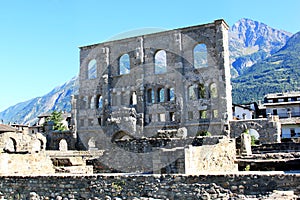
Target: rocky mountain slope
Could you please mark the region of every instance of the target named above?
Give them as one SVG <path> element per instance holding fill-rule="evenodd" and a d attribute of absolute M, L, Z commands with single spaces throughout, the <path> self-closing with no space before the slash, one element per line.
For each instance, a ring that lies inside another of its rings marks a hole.
<path fill-rule="evenodd" d="M 263 23 L 258 22 L 250 19 L 242 19 L 237 22 L 230 28 L 229 35 L 230 40 L 229 41 L 230 58 L 233 69 L 238 73 L 232 73 L 233 77 L 243 74 L 245 69 L 248 67 L 250 67 L 258 61 L 263 59 L 273 54 L 283 47 L 292 34 L 285 31 L 275 29 Z"/>
<path fill-rule="evenodd" d="M 16 104 L 16 105 L 12 106 L 0 113 L 0 119 L 2 119 L 4 123 L 9 123 L 32 124 L 34 123 L 39 115 L 47 112 L 55 110 L 66 111 L 71 111 L 71 95 L 75 93 L 78 89 L 77 78 L 76 76 L 69 81 L 60 86 L 55 88 L 47 94 L 43 96 L 34 98 L 30 100 Z"/>
<path fill-rule="evenodd" d="M 259 74 L 259 68 L 266 68 L 268 64 L 268 59 L 262 64 L 252 65 L 258 62 L 262 61 L 270 55 L 269 59 L 274 59 L 280 57 L 276 52 L 281 48 L 281 52 L 297 51 L 299 48 L 293 49 L 296 42 L 291 42 L 285 46 L 286 42 L 292 34 L 287 32 L 274 29 L 262 23 L 248 19 L 241 19 L 232 26 L 229 32 L 230 42 L 229 40 L 230 57 L 232 65 L 233 83 L 233 97 L 235 103 L 239 103 L 255 99 L 261 98 L 263 93 L 261 92 L 256 95 L 252 95 L 248 96 L 245 92 L 247 87 L 255 87 L 251 84 L 258 84 L 254 81 L 257 77 L 251 76 L 251 73 Z M 33 123 L 38 115 L 55 110 L 62 110 L 71 111 L 71 95 L 77 92 L 78 86 L 76 77 L 61 86 L 57 87 L 47 94 L 12 106 L 0 113 L 0 120 L 2 119 L 5 123 L 12 122 L 25 124 L 26 123 Z M 284 67 L 284 71 L 282 73 L 289 69 L 285 66 L 283 66 L 287 61 L 278 61 L 278 69 L 280 73 L 280 67 Z M 282 91 L 274 86 L 274 89 L 269 91 Z M 270 77 L 267 80 L 261 77 L 260 81 L 269 81 Z M 287 55 L 282 58 L 284 60 L 288 59 L 288 53 L 285 54 Z M 290 80 L 290 82 L 295 81 L 293 76 Z M 288 89 L 288 87 L 284 85 L 284 89 Z M 248 86 L 247 85 L 248 81 L 250 81 Z M 270 56 L 274 54 L 275 57 Z M 250 90 L 248 91 L 257 92 Z"/>
<path fill-rule="evenodd" d="M 233 95 L 233 102 L 238 103 L 244 103 L 249 102 L 260 99 L 266 94 L 271 93 L 291 91 L 300 90 L 300 83 L 299 79 L 300 75 L 300 31 L 291 37 L 287 42 L 285 46 L 271 56 L 263 60 L 259 61 L 251 67 L 246 69 L 243 74 L 236 78 L 232 79 L 232 83 L 233 89 L 232 93 Z"/>

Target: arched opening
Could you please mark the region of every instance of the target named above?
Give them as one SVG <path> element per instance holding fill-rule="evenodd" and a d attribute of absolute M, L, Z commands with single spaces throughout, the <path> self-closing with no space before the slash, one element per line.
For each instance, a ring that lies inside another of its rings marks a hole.
<path fill-rule="evenodd" d="M 42 151 L 43 149 L 43 141 L 39 139 L 35 139 L 32 144 L 32 152 L 37 152 L 35 153 Z"/>
<path fill-rule="evenodd" d="M 205 44 L 201 43 L 199 44 L 197 44 L 194 48 L 193 52 L 194 60 L 194 68 L 201 68 L 206 67 L 208 66 L 207 57 L 207 48 Z"/>
<path fill-rule="evenodd" d="M 95 150 L 96 148 L 96 141 L 94 137 L 91 137 L 88 141 L 88 150 Z"/>
<path fill-rule="evenodd" d="M 97 96 L 96 105 L 96 109 L 102 109 L 103 107 L 103 99 L 101 95 L 99 95 Z"/>
<path fill-rule="evenodd" d="M 8 138 L 6 141 L 5 146 L 3 150 L 5 151 L 3 152 L 10 152 L 8 153 L 16 152 L 17 150 L 17 144 L 15 139 L 13 138 Z"/>
<path fill-rule="evenodd" d="M 188 87 L 188 96 L 189 100 L 196 100 L 197 99 L 196 96 L 196 86 L 194 85 L 192 85 Z"/>
<path fill-rule="evenodd" d="M 168 88 L 167 91 L 167 101 L 174 101 L 175 99 L 175 93 L 174 88 Z"/>
<path fill-rule="evenodd" d="M 211 98 L 217 98 L 218 97 L 218 93 L 217 84 L 216 83 L 212 83 L 210 86 L 210 94 Z"/>
<path fill-rule="evenodd" d="M 88 67 L 88 79 L 93 79 L 97 78 L 97 63 L 95 59 L 93 59 L 89 62 Z"/>
<path fill-rule="evenodd" d="M 117 140 L 121 140 L 132 139 L 133 137 L 129 135 L 129 134 L 124 131 L 119 131 L 115 133 L 112 137 L 111 141 L 114 142 Z"/>
<path fill-rule="evenodd" d="M 137 95 L 135 91 L 134 90 L 131 94 L 130 99 L 130 105 L 136 105 L 137 103 Z"/>
<path fill-rule="evenodd" d="M 165 98 L 164 100 L 165 92 L 164 88 L 159 88 L 157 91 L 157 102 L 164 102 Z"/>
<path fill-rule="evenodd" d="M 204 84 L 198 84 L 198 99 L 202 99 L 206 97 L 206 94 L 205 96 L 206 92 L 205 89 Z"/>
<path fill-rule="evenodd" d="M 165 50 L 160 50 L 158 51 L 157 51 L 154 58 L 155 66 L 155 74 L 159 74 L 166 73 L 167 69 L 167 65 L 166 52 Z"/>
<path fill-rule="evenodd" d="M 61 139 L 59 143 L 59 151 L 68 151 L 68 145 L 66 140 L 65 139 Z"/>
<path fill-rule="evenodd" d="M 154 103 L 155 102 L 154 95 L 154 91 L 152 89 L 148 89 L 147 92 L 147 102 L 150 103 Z"/>
<path fill-rule="evenodd" d="M 128 74 L 130 73 L 130 58 L 128 54 L 124 54 L 120 57 L 119 62 L 119 75 Z"/>
<path fill-rule="evenodd" d="M 255 145 L 259 144 L 259 140 L 260 136 L 257 130 L 253 129 L 249 129 L 249 133 L 251 137 L 251 145 Z"/>

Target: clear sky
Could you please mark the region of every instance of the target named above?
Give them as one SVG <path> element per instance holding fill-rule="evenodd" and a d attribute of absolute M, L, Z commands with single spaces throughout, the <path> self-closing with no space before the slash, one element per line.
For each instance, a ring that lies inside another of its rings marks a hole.
<path fill-rule="evenodd" d="M 207 1 L 199 0 L 184 0 L 180 1 L 172 0 L 122 0 L 118 1 L 108 0 L 0 0 L 0 92 L 0 111 L 17 103 L 48 93 L 55 87 L 62 84 L 78 74 L 79 68 L 79 46 L 102 42 L 120 33 L 142 28 L 155 28 L 170 29 L 211 22 L 222 17 L 230 26 L 242 18 L 248 18 L 262 22 L 274 28 L 281 29 L 294 33 L 300 31 L 300 0 L 294 0 L 253 0 L 249 1 L 233 0 Z"/>

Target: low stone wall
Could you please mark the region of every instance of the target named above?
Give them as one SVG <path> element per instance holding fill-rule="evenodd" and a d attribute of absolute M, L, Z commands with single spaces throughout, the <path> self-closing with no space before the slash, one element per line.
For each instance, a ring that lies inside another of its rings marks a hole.
<path fill-rule="evenodd" d="M 45 174 L 54 174 L 55 172 L 52 162 L 49 156 L 47 156 L 45 152 L 39 152 L 41 153 L 27 154 L 15 154 L 1 153 L 0 156 L 0 175 L 16 174 L 21 175 L 27 175 L 34 174 L 38 175 Z"/>
<path fill-rule="evenodd" d="M 288 199 L 296 198 L 293 194 L 300 196 L 300 174 L 266 174 L 260 173 L 258 174 L 236 174 L 214 175 L 192 175 L 188 176 L 182 175 L 110 175 L 72 176 L 36 176 L 32 177 L 28 176 L 6 176 L 0 178 L 0 191 L 5 199 L 122 199 L 148 199 L 152 198 L 159 199 L 214 199 L 218 198 L 225 199 L 232 197 L 236 199 L 272 197 L 274 190 L 285 191 L 293 191 L 285 193 L 290 195 L 283 198 Z"/>

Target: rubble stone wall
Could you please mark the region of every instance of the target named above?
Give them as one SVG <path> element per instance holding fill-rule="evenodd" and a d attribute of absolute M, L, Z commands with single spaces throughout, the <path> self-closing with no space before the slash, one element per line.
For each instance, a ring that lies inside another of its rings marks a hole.
<path fill-rule="evenodd" d="M 235 138 L 239 137 L 242 133 L 248 129 L 253 129 L 257 131 L 259 135 L 259 140 L 261 144 L 266 144 L 279 143 L 280 141 L 281 125 L 279 121 L 274 120 L 271 118 L 269 119 L 262 119 L 242 120 L 230 121 L 230 136 L 231 138 Z"/>
<path fill-rule="evenodd" d="M 145 198 L 166 199 L 200 199 L 206 197 L 206 199 L 228 199 L 235 196 L 237 199 L 269 197 L 272 200 L 272 192 L 279 191 L 291 191 L 287 194 L 293 195 L 293 193 L 299 197 L 300 193 L 300 175 L 290 174 L 240 174 L 206 175 L 192 175 L 188 176 L 182 175 L 113 175 L 96 175 L 74 176 L 16 176 L 2 176 L 0 179 L 0 191 L 5 199 L 39 199 L 45 199 L 46 196 L 49 199 L 112 199 L 115 197 L 130 199 L 145 197 Z M 293 199 L 289 196 L 284 196 L 285 199 Z"/>
<path fill-rule="evenodd" d="M 47 174 L 54 174 L 55 170 L 51 160 L 50 157 L 47 156 L 45 152 L 39 152 L 41 153 L 27 154 L 15 154 L 1 153 L 0 156 L 0 175 L 16 174 L 21 175 L 29 175 L 36 174 L 34 175 Z"/>

